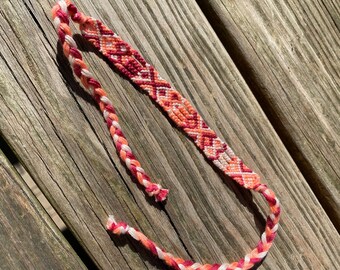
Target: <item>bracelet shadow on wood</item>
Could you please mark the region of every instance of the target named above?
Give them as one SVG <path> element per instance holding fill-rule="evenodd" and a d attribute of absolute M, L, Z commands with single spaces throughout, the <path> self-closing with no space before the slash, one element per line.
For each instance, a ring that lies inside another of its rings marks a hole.
<path fill-rule="evenodd" d="M 62 48 L 60 43 L 58 41 L 57 48 L 57 54 L 56 59 L 58 64 L 58 68 L 69 88 L 78 96 L 82 98 L 93 106 L 97 108 L 97 104 L 89 93 L 87 93 L 74 77 L 73 72 L 66 57 L 64 56 Z M 155 257 L 150 255 L 148 251 L 143 248 L 135 241 L 127 237 L 118 237 L 109 232 L 110 237 L 116 247 L 120 247 L 128 245 L 132 251 L 139 254 L 143 261 L 148 261 L 150 264 L 158 269 L 168 269 L 164 267 L 164 263 Z M 157 204 L 146 195 L 145 195 L 149 203 L 162 210 L 161 205 Z M 118 174 L 120 174 L 114 162 L 111 158 L 108 149 L 104 146 L 105 150 L 107 153 L 112 163 L 116 169 Z M 123 181 L 128 190 L 132 197 L 133 194 L 127 184 Z M 133 178 L 131 174 L 128 169 L 126 169 L 130 176 Z M 137 185 L 139 189 L 143 189 L 138 185 Z M 125 166 L 121 160 L 121 164 Z M 88 258 L 89 256 L 87 253 L 86 255 Z M 74 239 L 71 241 L 75 242 Z M 83 46 L 78 46 L 81 48 Z M 83 252 L 86 253 L 84 249 Z"/>
<path fill-rule="evenodd" d="M 69 64 L 68 59 L 64 56 L 62 46 L 58 41 L 57 50 L 57 57 L 58 68 L 68 86 L 73 92 L 75 94 L 83 99 L 93 106 L 99 109 L 97 104 L 93 98 L 80 84 L 73 75 L 73 71 Z M 145 200 L 151 205 L 155 207 L 159 210 L 164 210 L 162 206 L 167 203 L 165 202 L 159 203 L 155 202 L 154 198 L 147 195 L 143 188 L 137 181 L 125 164 L 120 158 L 119 160 L 121 165 L 125 168 L 127 173 L 132 180 L 136 185 L 138 189 L 142 191 L 145 197 Z M 89 44 L 83 44 L 80 40 L 81 35 L 74 35 L 74 40 L 76 41 L 80 51 L 87 52 L 94 52 L 96 51 L 92 48 L 87 47 L 93 45 Z M 114 72 L 124 79 L 127 79 L 119 73 L 115 66 L 106 59 L 99 53 L 98 56 L 107 63 Z M 102 144 L 109 158 L 116 170 L 123 180 L 123 177 L 120 173 L 105 144 Z M 134 196 L 129 186 L 123 181 L 131 196 Z M 96 132 L 94 128 L 91 129 Z M 84 112 L 85 118 L 86 116 Z"/>
<path fill-rule="evenodd" d="M 214 165 L 213 162 L 206 157 L 201 150 L 196 147 L 196 148 L 204 157 L 207 162 L 220 177 L 228 188 L 234 192 L 239 201 L 253 216 L 254 223 L 259 231 L 259 237 L 265 228 L 266 220 L 264 216 L 260 211 L 258 207 L 254 202 L 252 192 L 240 186 L 233 180 Z M 58 68 L 64 79 L 74 93 L 97 108 L 98 106 L 90 94 L 85 91 L 75 78 L 71 67 L 67 59 L 64 55 L 60 42 L 58 42 L 56 59 L 58 64 Z M 116 246 L 123 246 L 128 244 L 132 250 L 139 253 L 143 260 L 147 261 L 159 269 L 164 269 L 164 263 L 154 256 L 149 253 L 141 244 L 127 237 L 117 237 L 110 233 L 110 237 Z M 89 42 L 83 38 L 81 34 L 75 34 L 73 37 L 77 44 L 80 51 L 93 53 L 102 60 L 118 75 L 125 80 L 129 80 L 120 73 L 118 69 Z M 139 190 L 143 191 L 146 201 L 151 205 L 159 210 L 165 212 L 171 221 L 170 216 L 165 208 L 166 202 L 160 203 L 156 203 L 153 197 L 149 197 L 144 191 L 135 178 L 131 173 L 124 162 L 120 158 L 120 163 L 125 167 L 126 171 Z M 159 104 L 152 100 L 154 104 L 162 114 L 170 123 L 173 128 L 175 128 L 188 139 L 193 142 L 193 140 L 187 136 L 185 132 L 177 126 L 173 122 L 164 111 Z M 103 145 L 108 155 L 118 174 L 120 173 L 107 148 Z M 134 84 L 131 83 L 136 90 L 142 94 L 147 95 L 147 93 Z M 252 269 L 254 270 L 261 266 L 265 259 L 265 257 L 261 262 L 255 265 Z M 133 196 L 132 192 L 126 183 L 123 181 L 132 197 Z M 194 260 L 189 253 L 190 260 Z M 172 224 L 175 230 L 177 231 L 174 224 Z"/>
<path fill-rule="evenodd" d="M 144 262 L 148 262 L 150 264 L 154 267 L 160 270 L 170 270 L 172 269 L 157 257 L 150 253 L 150 251 L 144 248 L 144 247 L 141 243 L 136 241 L 130 237 L 126 235 L 122 235 L 118 236 L 109 231 L 108 232 L 108 233 L 112 241 L 116 247 L 122 247 L 128 245 L 130 249 L 130 250 L 139 255 Z"/>
<path fill-rule="evenodd" d="M 203 156 L 208 163 L 213 169 L 224 181 L 225 185 L 231 190 L 238 195 L 239 200 L 243 206 L 247 207 L 248 210 L 254 214 L 254 221 L 256 224 L 259 230 L 263 231 L 265 227 L 265 219 L 259 220 L 255 218 L 256 217 L 260 217 L 261 214 L 257 206 L 253 201 L 253 197 L 252 193 L 248 190 L 240 186 L 232 179 L 215 166 L 212 161 L 207 158 L 206 157 L 201 150 L 196 147 L 196 148 Z M 74 39 L 79 47 L 80 50 L 84 52 L 89 52 L 93 53 L 102 60 L 118 75 L 125 80 L 129 80 L 125 76 L 121 75 L 121 72 L 103 55 L 89 42 L 85 39 L 79 34 L 75 34 Z M 162 114 L 168 120 L 172 127 L 179 131 L 187 139 L 193 142 L 193 140 L 187 136 L 187 134 L 173 122 L 159 104 L 152 100 L 153 103 Z M 161 204 L 155 203 L 154 199 L 150 197 L 144 192 L 146 200 L 148 200 L 150 204 L 160 209 Z M 141 90 L 139 87 L 132 83 L 130 83 L 137 91 L 144 95 L 147 95 L 145 91 Z M 131 177 L 137 183 L 129 170 L 126 170 Z M 125 167 L 126 165 L 121 160 L 121 164 Z M 137 185 L 140 190 L 143 190 L 141 186 Z"/>

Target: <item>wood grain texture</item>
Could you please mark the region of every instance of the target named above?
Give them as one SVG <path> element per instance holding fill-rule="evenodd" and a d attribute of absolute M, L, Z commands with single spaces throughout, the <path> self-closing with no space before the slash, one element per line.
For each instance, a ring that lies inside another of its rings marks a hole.
<path fill-rule="evenodd" d="M 59 230 L 64 231 L 67 229 L 60 217 L 53 208 L 47 199 L 33 180 L 23 167 L 22 167 L 20 163 L 15 163 L 15 168 L 24 181 L 37 199 L 46 211 L 58 228 Z M 8 157 L 8 153 L 4 150 L 4 154 Z"/>
<path fill-rule="evenodd" d="M 339 21 L 340 17 L 339 2 L 332 0 L 310 1 L 291 0 L 287 1 L 276 1 L 272 0 L 260 1 L 243 0 L 239 1 L 203 0 L 198 2 L 218 34 L 221 40 L 230 54 L 276 129 L 298 166 L 337 228 L 340 230 L 340 67 L 339 57 L 340 53 L 340 42 Z"/>
<path fill-rule="evenodd" d="M 0 253 L 1 269 L 86 269 L 82 262 L 72 249 L 59 230 L 37 200 L 14 168 L 0 150 L 0 225 Z"/>
<path fill-rule="evenodd" d="M 20 158 L 25 167 L 98 266 L 104 269 L 164 269 L 164 265 L 143 250 L 138 244 L 124 237 L 109 237 L 104 227 L 107 215 L 113 213 L 118 220 L 124 220 L 140 229 L 152 239 L 174 254 L 203 262 L 235 260 L 242 256 L 256 244 L 264 226 L 264 216 L 268 208 L 262 198 L 252 195 L 218 173 L 184 134 L 172 126 L 148 97 L 135 89 L 93 53 L 86 54 L 85 59 L 112 99 L 122 121 L 121 125 L 143 167 L 153 179 L 170 189 L 170 198 L 165 206 L 153 204 L 132 181 L 124 166 L 119 160 L 99 110 L 74 80 L 66 59 L 62 58 L 55 31 L 49 17 L 52 1 L 13 0 L 4 2 L 0 18 L 1 65 L 0 82 L 0 124 L 3 135 Z M 274 246 L 260 269 L 320 269 L 339 268 L 339 235 L 270 124 L 259 105 L 197 5 L 194 1 L 144 1 L 102 1 L 75 2 L 82 11 L 102 20 L 136 48 L 197 107 L 207 121 L 234 149 L 278 194 L 284 210 L 280 231 Z M 86 44 L 81 44 L 83 50 L 92 51 Z"/>

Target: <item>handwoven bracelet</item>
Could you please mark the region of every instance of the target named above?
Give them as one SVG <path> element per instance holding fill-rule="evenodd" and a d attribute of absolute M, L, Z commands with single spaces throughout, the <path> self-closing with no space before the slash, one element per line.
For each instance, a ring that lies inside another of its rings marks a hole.
<path fill-rule="evenodd" d="M 82 56 L 73 38 L 69 25 L 69 18 L 79 25 L 83 37 L 91 43 L 133 83 L 143 90 L 166 111 L 168 115 L 176 124 L 180 128 L 192 138 L 195 143 L 208 159 L 212 161 L 217 167 L 243 187 L 261 193 L 269 204 L 271 213 L 267 218 L 265 230 L 255 249 L 237 262 L 220 264 L 202 264 L 176 257 L 160 248 L 142 233 L 123 222 L 118 222 L 110 215 L 107 224 L 107 229 L 115 234 L 127 234 L 143 244 L 143 246 L 174 269 L 227 270 L 233 270 L 249 269 L 265 257 L 272 244 L 277 232 L 280 215 L 280 204 L 273 191 L 264 184 L 260 184 L 260 177 L 243 163 L 241 159 L 237 157 L 229 146 L 219 138 L 216 134 L 205 122 L 193 106 L 177 91 L 171 87 L 170 83 L 160 77 L 159 73 L 134 49 L 100 21 L 84 15 L 68 0 L 61 0 L 52 8 L 52 17 L 65 55 L 69 61 L 74 73 L 80 80 L 85 89 L 92 95 L 102 112 L 119 155 L 133 175 L 144 188 L 148 196 L 154 196 L 156 201 L 162 201 L 166 199 L 169 190 L 163 188 L 158 184 L 152 182 L 132 152 L 118 122 L 118 118 L 112 103 L 98 81 L 94 79 L 87 66 L 82 59 Z"/>

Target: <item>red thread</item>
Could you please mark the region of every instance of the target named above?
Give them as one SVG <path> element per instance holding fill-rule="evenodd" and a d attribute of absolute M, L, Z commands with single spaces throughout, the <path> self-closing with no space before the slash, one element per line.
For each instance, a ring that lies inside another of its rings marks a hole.
<path fill-rule="evenodd" d="M 142 233 L 123 222 L 117 223 L 112 216 L 108 220 L 107 229 L 116 234 L 128 234 L 174 269 L 226 270 L 237 269 L 249 269 L 265 257 L 272 244 L 277 232 L 281 210 L 279 201 L 272 190 L 265 185 L 260 183 L 260 177 L 243 163 L 241 159 L 237 157 L 229 146 L 218 137 L 202 118 L 190 102 L 186 99 L 166 81 L 162 79 L 155 68 L 146 61 L 139 53 L 101 22 L 78 12 L 77 8 L 68 0 L 61 0 L 52 10 L 52 16 L 65 55 L 69 60 L 72 66 L 74 74 L 78 77 L 85 88 L 90 91 L 102 112 L 119 155 L 133 175 L 144 188 L 146 193 L 150 196 L 154 196 L 156 201 L 164 201 L 168 193 L 168 189 L 164 189 L 158 184 L 152 183 L 131 150 L 118 122 L 118 117 L 110 100 L 98 81 L 93 78 L 82 58 L 80 51 L 76 47 L 75 42 L 71 36 L 71 31 L 69 27 L 69 16 L 74 22 L 79 23 L 84 38 L 90 42 L 106 57 L 133 83 L 148 93 L 150 97 L 154 100 L 168 113 L 169 117 L 191 137 L 197 146 L 215 165 L 239 184 L 245 188 L 253 190 L 262 194 L 269 204 L 271 213 L 267 219 L 265 230 L 256 248 L 239 261 L 228 264 L 201 264 L 175 257 L 159 247 Z"/>

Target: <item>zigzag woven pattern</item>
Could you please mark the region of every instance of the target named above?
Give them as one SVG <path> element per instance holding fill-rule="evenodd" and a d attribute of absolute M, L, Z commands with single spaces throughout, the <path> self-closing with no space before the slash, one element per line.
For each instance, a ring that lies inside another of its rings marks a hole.
<path fill-rule="evenodd" d="M 115 145 L 120 157 L 145 190 L 149 196 L 154 196 L 156 201 L 162 201 L 166 199 L 169 190 L 163 188 L 158 184 L 152 182 L 132 152 L 118 122 L 118 118 L 112 103 L 98 81 L 94 79 L 82 57 L 73 38 L 69 25 L 69 18 L 79 24 L 83 37 L 89 41 L 123 73 L 132 82 L 144 91 L 167 112 L 169 117 L 192 138 L 197 146 L 215 165 L 239 184 L 245 188 L 253 190 L 262 194 L 269 204 L 271 212 L 267 219 L 266 228 L 256 248 L 238 262 L 221 264 L 207 264 L 203 265 L 175 257 L 162 249 L 140 232 L 123 222 L 117 222 L 111 215 L 106 228 L 116 234 L 128 234 L 141 243 L 155 255 L 164 261 L 168 265 L 176 269 L 226 270 L 237 269 L 249 269 L 264 258 L 272 244 L 277 232 L 280 215 L 280 204 L 273 191 L 264 184 L 260 184 L 260 176 L 247 167 L 240 158 L 236 156 L 230 147 L 218 137 L 202 118 L 194 107 L 176 90 L 171 87 L 170 83 L 163 79 L 152 65 L 148 64 L 146 60 L 134 49 L 100 21 L 80 13 L 74 5 L 68 0 L 62 0 L 52 9 L 52 15 L 64 53 L 71 65 L 75 74 L 80 80 L 85 89 L 89 91 L 97 102 L 106 122 Z"/>
<path fill-rule="evenodd" d="M 220 169 L 243 186 L 250 189 L 259 184 L 259 176 L 247 167 L 244 164 L 233 152 L 231 148 L 217 136 L 215 132 L 211 130 L 198 113 L 183 96 L 179 92 L 172 88 L 168 82 L 161 78 L 159 74 L 154 67 L 146 62 L 138 52 L 111 30 L 104 25 L 98 20 L 89 17 L 85 23 L 81 24 L 80 29 L 84 37 L 89 41 L 121 71 L 126 76 L 134 83 L 147 92 L 151 98 L 157 102 L 168 114 L 170 118 L 190 136 L 209 159 L 213 161 Z"/>

